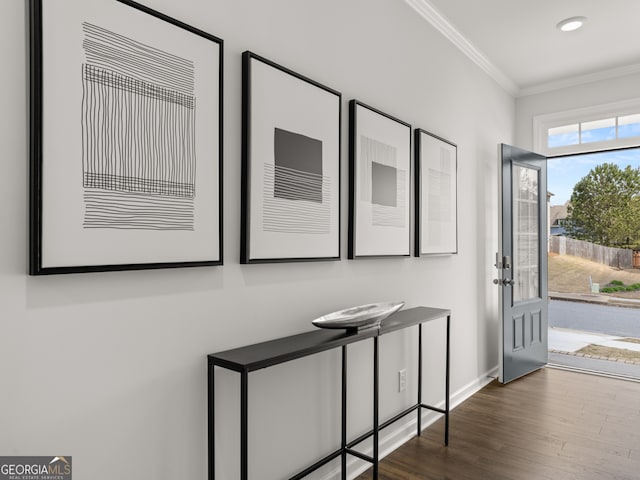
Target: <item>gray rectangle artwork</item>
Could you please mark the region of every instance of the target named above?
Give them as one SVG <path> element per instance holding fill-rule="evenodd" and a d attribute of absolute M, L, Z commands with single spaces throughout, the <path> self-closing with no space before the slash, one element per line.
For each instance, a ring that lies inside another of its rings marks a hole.
<path fill-rule="evenodd" d="M 377 162 L 372 162 L 372 203 L 377 205 L 395 207 L 397 206 L 397 169 Z"/>
<path fill-rule="evenodd" d="M 361 200 L 371 204 L 372 212 L 372 225 L 386 227 L 405 228 L 407 181 L 407 172 L 397 168 L 397 149 L 380 141 L 361 135 L 360 140 L 361 153 L 360 196 Z"/>
<path fill-rule="evenodd" d="M 274 195 L 279 198 L 285 198 L 291 200 L 307 200 L 322 203 L 322 141 L 275 127 L 274 142 L 275 176 Z"/>
<path fill-rule="evenodd" d="M 82 66 L 82 116 L 83 180 L 85 209 L 83 228 L 137 229 L 142 230 L 194 230 L 194 210 L 196 175 L 195 131 L 196 101 L 194 94 L 195 67 L 193 62 L 92 24 L 84 22 L 83 46 L 86 62 Z"/>
<path fill-rule="evenodd" d="M 323 141 L 279 128 L 274 128 L 274 163 L 264 163 L 263 182 L 264 207 L 263 214 L 263 231 L 299 234 L 330 234 L 331 208 L 330 198 L 331 190 L 331 178 L 323 175 L 322 151 Z"/>

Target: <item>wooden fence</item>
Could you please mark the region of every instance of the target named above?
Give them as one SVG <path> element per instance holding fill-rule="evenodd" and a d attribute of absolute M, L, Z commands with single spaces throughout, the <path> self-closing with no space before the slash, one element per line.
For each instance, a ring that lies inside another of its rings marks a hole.
<path fill-rule="evenodd" d="M 616 268 L 626 269 L 630 269 L 634 267 L 633 256 L 633 251 L 628 249 L 611 248 L 591 243 L 562 236 L 550 236 L 550 251 L 562 255 L 570 255 L 586 259 Z"/>

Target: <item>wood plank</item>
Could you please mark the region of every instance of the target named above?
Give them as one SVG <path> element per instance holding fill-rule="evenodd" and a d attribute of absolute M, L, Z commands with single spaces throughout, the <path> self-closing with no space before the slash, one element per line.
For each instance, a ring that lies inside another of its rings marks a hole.
<path fill-rule="evenodd" d="M 548 368 L 544 368 L 504 386 L 493 382 L 451 412 L 449 448 L 443 445 L 444 422 L 440 420 L 385 458 L 380 465 L 379 480 L 475 480 L 481 478 L 496 480 L 637 480 L 640 476 L 640 383 Z M 358 480 L 371 480 L 371 470 L 360 476 Z"/>

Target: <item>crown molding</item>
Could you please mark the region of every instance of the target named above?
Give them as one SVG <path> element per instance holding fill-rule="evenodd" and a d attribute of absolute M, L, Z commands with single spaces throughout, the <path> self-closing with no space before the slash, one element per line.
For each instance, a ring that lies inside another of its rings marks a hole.
<path fill-rule="evenodd" d="M 520 95 L 520 89 L 515 83 L 496 66 L 477 48 L 449 22 L 449 20 L 445 17 L 426 0 L 405 0 L 406 3 L 428 22 L 472 61 L 482 70 L 498 83 L 501 87 L 514 97 Z"/>
<path fill-rule="evenodd" d="M 514 97 L 522 97 L 539 94 L 596 82 L 640 73 L 640 64 L 634 64 L 583 75 L 579 75 L 521 88 L 488 59 L 486 55 L 476 47 L 441 13 L 427 0 L 405 0 L 406 3 L 437 30 L 506 91 Z"/>
<path fill-rule="evenodd" d="M 595 82 L 612 79 L 634 74 L 640 73 L 640 64 L 633 64 L 625 66 L 601 71 L 589 74 L 574 76 L 559 80 L 526 87 L 521 89 L 517 96 L 521 97 L 543 93 Z"/>

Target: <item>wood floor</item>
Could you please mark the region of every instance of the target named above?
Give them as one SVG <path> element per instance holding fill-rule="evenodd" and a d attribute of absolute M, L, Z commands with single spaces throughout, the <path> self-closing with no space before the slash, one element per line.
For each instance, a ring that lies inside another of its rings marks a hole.
<path fill-rule="evenodd" d="M 606 480 L 640 480 L 640 383 L 546 368 L 504 386 L 493 382 L 451 412 L 450 439 L 448 448 L 443 445 L 443 421 L 438 422 L 385 458 L 380 465 L 379 480 L 423 479 L 428 480 Z M 373 478 L 369 471 L 357 478 L 364 480 Z"/>

